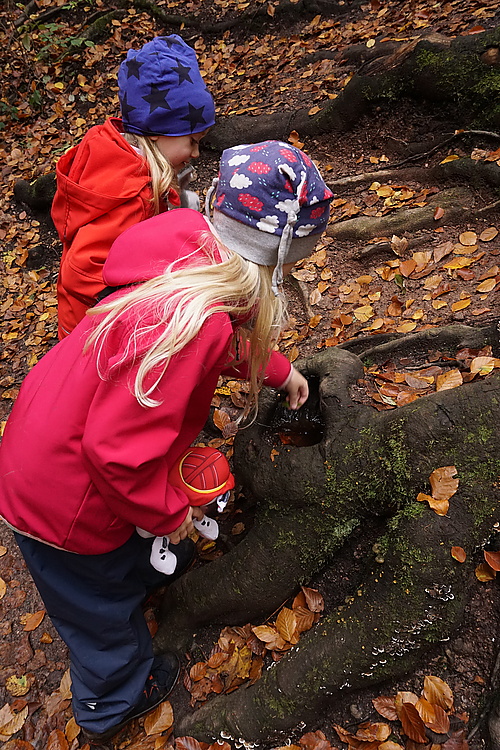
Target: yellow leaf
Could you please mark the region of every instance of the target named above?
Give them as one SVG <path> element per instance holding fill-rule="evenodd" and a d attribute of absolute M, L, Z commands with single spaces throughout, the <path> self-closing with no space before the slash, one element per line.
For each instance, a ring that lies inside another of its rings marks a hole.
<path fill-rule="evenodd" d="M 438 310 L 442 308 L 447 306 L 447 302 L 443 300 L 436 299 L 431 302 L 433 309 Z"/>
<path fill-rule="evenodd" d="M 445 373 L 438 375 L 436 379 L 436 391 L 448 390 L 462 385 L 463 381 L 462 375 L 459 369 L 453 369 Z"/>
<path fill-rule="evenodd" d="M 369 48 L 373 48 L 371 47 L 375 46 L 376 40 L 374 39 L 369 39 L 366 43 L 366 47 Z"/>
<path fill-rule="evenodd" d="M 281 637 L 285 640 L 291 643 L 296 643 L 298 639 L 295 634 L 297 623 L 295 615 L 293 611 L 287 607 L 283 607 L 276 620 L 276 627 Z"/>
<path fill-rule="evenodd" d="M 75 719 L 72 716 L 68 721 L 65 727 L 64 733 L 69 743 L 72 743 L 75 738 L 77 737 L 80 732 L 80 727 L 76 723 Z"/>
<path fill-rule="evenodd" d="M 407 321 L 403 323 L 396 327 L 396 331 L 398 332 L 405 333 L 413 331 L 416 327 L 418 322 L 414 321 Z"/>
<path fill-rule="evenodd" d="M 361 322 L 366 322 L 374 315 L 373 308 L 369 305 L 365 305 L 354 309 L 354 314 L 357 320 Z"/>
<path fill-rule="evenodd" d="M 64 83 L 60 82 L 56 82 L 53 86 L 55 88 L 59 90 L 63 90 L 64 88 Z"/>
<path fill-rule="evenodd" d="M 442 164 L 450 162 L 456 160 L 460 158 L 458 155 L 450 155 L 444 158 L 440 163 Z"/>
<path fill-rule="evenodd" d="M 310 319 L 308 325 L 310 328 L 314 328 L 318 325 L 322 318 L 322 315 L 318 314 L 317 314 Z"/>
<path fill-rule="evenodd" d="M 14 713 L 8 704 L 0 710 L 0 734 L 9 737 L 19 731 L 23 726 L 28 715 L 28 706 L 25 706 L 22 710 L 17 713 Z"/>
<path fill-rule="evenodd" d="M 19 697 L 27 694 L 31 688 L 32 680 L 27 675 L 23 675 L 19 678 L 14 675 L 7 678 L 5 685 L 7 690 L 14 696 Z"/>
<path fill-rule="evenodd" d="M 495 367 L 495 358 L 491 357 L 476 357 L 471 361 L 470 368 L 471 373 L 479 373 L 479 375 L 486 375 L 490 373 Z"/>
<path fill-rule="evenodd" d="M 318 106 L 314 106 L 308 111 L 308 115 L 312 116 L 316 114 L 321 111 L 321 108 Z"/>
<path fill-rule="evenodd" d="M 451 269 L 458 269 L 466 267 L 470 265 L 474 262 L 474 258 L 460 256 L 444 264 L 442 268 Z"/>
<path fill-rule="evenodd" d="M 482 293 L 488 293 L 493 290 L 497 286 L 497 282 L 495 278 L 488 278 L 482 282 L 477 286 L 476 291 Z"/>
<path fill-rule="evenodd" d="M 467 307 L 471 304 L 471 298 L 469 298 L 465 299 L 459 300 L 453 303 L 452 302 L 451 308 L 453 312 L 459 311 L 466 308 Z"/>
<path fill-rule="evenodd" d="M 6 590 L 6 585 L 5 581 L 1 578 L 0 579 L 0 600 L 5 596 Z"/>

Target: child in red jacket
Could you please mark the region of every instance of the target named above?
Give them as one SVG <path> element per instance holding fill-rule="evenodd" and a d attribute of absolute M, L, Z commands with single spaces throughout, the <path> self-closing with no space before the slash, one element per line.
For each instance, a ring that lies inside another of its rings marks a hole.
<path fill-rule="evenodd" d="M 80 144 L 67 152 L 57 163 L 57 189 L 52 206 L 52 217 L 64 247 L 57 286 L 58 300 L 59 338 L 66 336 L 81 319 L 103 289 L 102 268 L 112 243 L 129 226 L 166 210 L 170 206 L 200 208 L 196 193 L 183 189 L 190 180 L 189 161 L 199 155 L 199 142 L 214 123 L 214 104 L 200 74 L 194 50 L 177 35 L 155 38 L 138 50 L 130 50 L 118 73 L 119 94 L 122 119 L 112 118 L 90 129 Z M 173 186 L 176 182 L 181 188 L 180 198 Z"/>
<path fill-rule="evenodd" d="M 308 397 L 307 380 L 273 347 L 283 323 L 284 302 L 279 289 L 283 276 L 298 260 L 310 254 L 327 223 L 331 194 L 308 155 L 285 143 L 269 141 L 229 149 L 222 154 L 219 177 L 207 195 L 207 204 L 214 197 L 213 225 L 198 212 L 183 208 L 159 215 L 131 227 L 114 242 L 104 266 L 103 278 L 110 294 L 87 314 L 73 332 L 48 352 L 26 377 L 6 427 L 0 451 L 0 513 L 11 527 L 54 625 L 70 649 L 74 717 L 90 743 L 105 742 L 131 719 L 142 715 L 163 701 L 176 683 L 180 663 L 173 653 L 153 658 L 151 639 L 140 607 L 148 587 L 165 581 L 150 565 L 151 541 L 137 535 L 136 527 L 176 545 L 194 531 L 193 519 L 203 520 L 203 510 L 190 504 L 188 495 L 169 473 L 203 428 L 220 374 L 249 380 L 249 409 L 256 408 L 260 383 L 287 391 L 291 409 L 298 409 Z"/>

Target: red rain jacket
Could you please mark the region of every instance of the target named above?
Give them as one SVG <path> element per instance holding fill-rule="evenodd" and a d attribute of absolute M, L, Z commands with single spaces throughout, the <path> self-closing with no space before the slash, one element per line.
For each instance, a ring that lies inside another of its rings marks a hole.
<path fill-rule="evenodd" d="M 176 530 L 186 516 L 189 502 L 182 491 L 168 484 L 168 471 L 177 458 L 196 438 L 205 423 L 220 373 L 245 377 L 245 366 L 231 367 L 228 363 L 233 334 L 238 324 L 225 312 L 211 314 L 196 337 L 179 353 L 173 357 L 154 394 L 164 398 L 160 406 L 149 408 L 139 405 L 130 388 L 137 368 L 122 366 L 109 374 L 112 363 L 119 360 L 136 319 L 146 322 L 149 314 L 142 309 L 130 312 L 116 328 L 102 355 L 101 366 L 110 376 L 104 379 L 98 374 L 94 352 L 83 353 L 84 342 L 95 323 L 95 316 L 85 316 L 75 330 L 46 354 L 26 377 L 6 427 L 0 450 L 0 514 L 9 525 L 20 532 L 60 548 L 82 554 L 106 553 L 123 544 L 138 526 L 158 536 Z M 104 283 L 114 286 L 141 281 L 158 276 L 169 262 L 194 252 L 187 264 L 196 261 L 201 233 L 210 228 L 200 213 L 189 209 L 179 209 L 155 217 L 126 231 L 112 246 L 104 268 Z M 286 381 L 292 366 L 284 356 L 273 351 L 266 373 L 266 384 L 279 388 Z"/>
<path fill-rule="evenodd" d="M 147 163 L 125 139 L 121 133 L 121 120 L 112 117 L 103 124 L 92 127 L 80 143 L 61 157 L 56 166 L 57 189 L 52 206 L 51 215 L 63 245 L 63 250 L 57 286 L 58 301 L 59 339 L 64 338 L 84 316 L 87 309 L 95 304 L 96 297 L 103 288 L 102 269 L 112 243 L 127 228 L 153 215 L 150 175 Z M 180 197 L 171 189 L 168 202 L 178 206 Z"/>

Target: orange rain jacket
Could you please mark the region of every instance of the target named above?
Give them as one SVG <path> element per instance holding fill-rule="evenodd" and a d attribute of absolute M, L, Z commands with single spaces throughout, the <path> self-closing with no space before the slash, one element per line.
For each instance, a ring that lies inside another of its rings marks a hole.
<path fill-rule="evenodd" d="M 52 217 L 63 246 L 63 250 L 57 286 L 58 301 L 59 339 L 65 338 L 84 316 L 87 309 L 95 304 L 96 298 L 105 285 L 102 280 L 102 269 L 112 243 L 125 229 L 152 216 L 153 212 L 149 170 L 146 162 L 121 134 L 122 126 L 121 120 L 112 117 L 103 124 L 92 127 L 80 143 L 61 157 L 56 167 L 57 189 L 52 207 Z M 179 196 L 171 189 L 167 200 L 173 205 L 179 205 Z"/>

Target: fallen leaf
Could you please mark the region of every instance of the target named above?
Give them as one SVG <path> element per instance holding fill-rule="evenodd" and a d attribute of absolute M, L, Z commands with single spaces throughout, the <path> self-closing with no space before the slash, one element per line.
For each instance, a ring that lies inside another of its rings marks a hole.
<path fill-rule="evenodd" d="M 500 552 L 496 552 L 484 551 L 484 558 L 487 564 L 495 571 L 500 571 Z"/>
<path fill-rule="evenodd" d="M 32 614 L 29 614 L 27 618 L 23 630 L 30 632 L 36 629 L 40 624 L 43 620 L 45 615 L 45 610 L 40 610 Z"/>
<path fill-rule="evenodd" d="M 464 309 L 468 307 L 471 303 L 471 297 L 464 299 L 456 301 L 457 302 L 452 303 L 451 308 L 453 312 L 459 311 Z"/>
<path fill-rule="evenodd" d="M 276 628 L 281 637 L 285 640 L 291 643 L 296 643 L 299 639 L 295 636 L 297 623 L 295 614 L 292 610 L 284 606 L 279 613 L 276 622 Z"/>
<path fill-rule="evenodd" d="M 459 480 L 456 476 L 457 470 L 455 466 L 446 466 L 435 469 L 430 475 L 429 480 L 432 490 L 432 497 L 436 500 L 448 500 L 456 493 L 459 484 Z"/>
<path fill-rule="evenodd" d="M 478 580 L 485 582 L 493 580 L 496 576 L 496 572 L 486 563 L 480 563 L 475 570 L 475 574 Z"/>
<path fill-rule="evenodd" d="M 65 735 L 62 731 L 58 729 L 53 729 L 50 733 L 47 739 L 46 746 L 46 750 L 69 750 L 69 745 Z"/>
<path fill-rule="evenodd" d="M 437 705 L 444 709 L 453 709 L 453 694 L 450 687 L 445 681 L 438 677 L 433 675 L 426 675 L 424 679 L 423 695 L 429 703 Z"/>
<path fill-rule="evenodd" d="M 466 558 L 466 553 L 464 549 L 462 547 L 458 546 L 453 546 L 451 549 L 451 555 L 457 562 L 461 563 L 465 562 Z"/>
<path fill-rule="evenodd" d="M 307 606 L 312 612 L 319 613 L 324 610 L 324 601 L 323 597 L 320 592 L 315 589 L 309 588 L 310 587 L 301 586 L 301 589 L 304 594 L 306 600 Z"/>
<path fill-rule="evenodd" d="M 480 234 L 479 239 L 482 241 L 487 242 L 492 240 L 498 235 L 498 231 L 496 227 L 493 226 L 486 229 Z"/>
<path fill-rule="evenodd" d="M 461 373 L 459 369 L 454 368 L 442 374 L 437 376 L 436 381 L 436 391 L 440 391 L 454 388 L 460 386 L 463 382 L 463 378 Z"/>
<path fill-rule="evenodd" d="M 437 221 L 437 220 L 441 219 L 444 215 L 444 209 L 441 207 L 437 207 L 435 210 L 433 217 L 433 219 Z"/>
<path fill-rule="evenodd" d="M 164 701 L 155 709 L 147 715 L 144 721 L 144 729 L 147 735 L 160 734 L 170 728 L 173 724 L 174 719 L 172 706 L 169 701 Z"/>
<path fill-rule="evenodd" d="M 425 732 L 425 726 L 414 704 L 406 702 L 402 704 L 399 716 L 403 729 L 403 731 L 412 741 L 420 743 L 427 743 L 427 738 Z"/>
<path fill-rule="evenodd" d="M 493 290 L 497 286 L 497 282 L 495 278 L 489 278 L 483 281 L 476 287 L 476 291 L 482 293 L 488 293 Z"/>
<path fill-rule="evenodd" d="M 465 246 L 471 246 L 477 244 L 477 234 L 472 231 L 466 231 L 461 233 L 459 237 L 460 243 Z"/>

